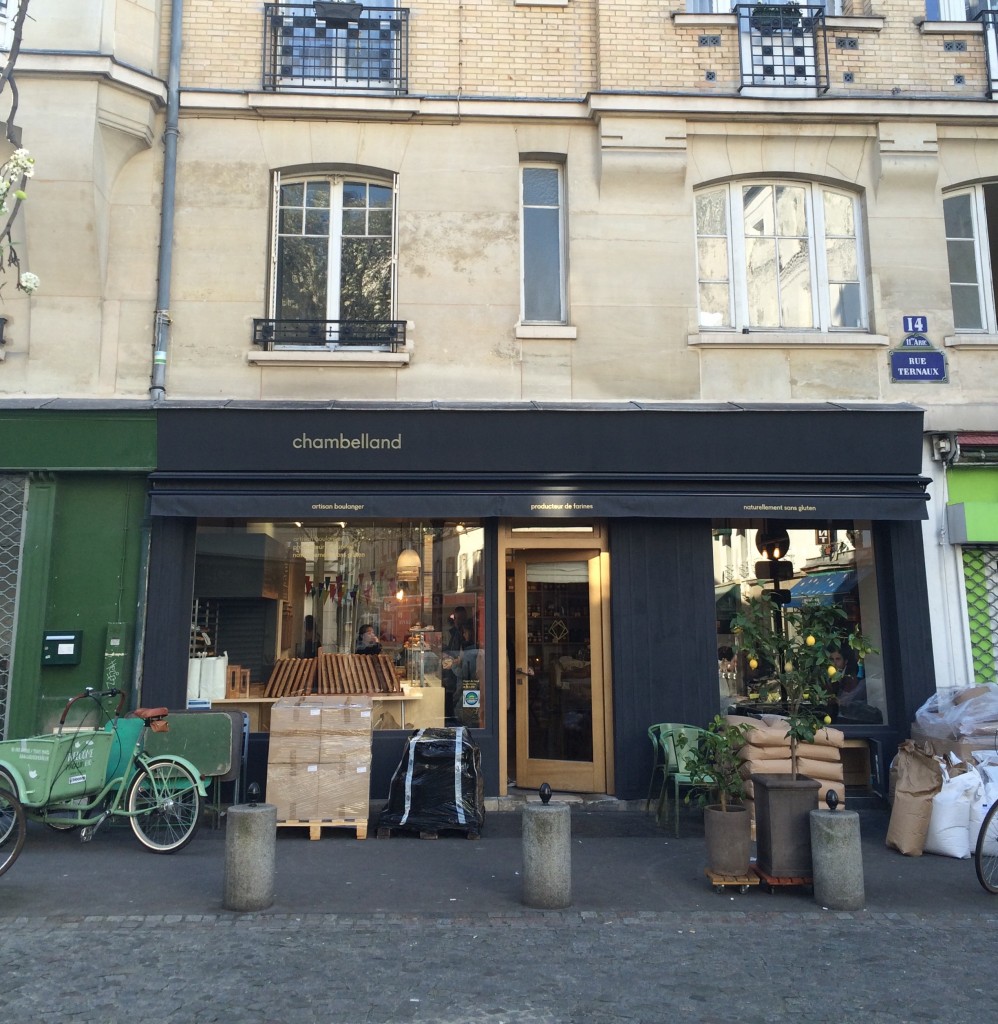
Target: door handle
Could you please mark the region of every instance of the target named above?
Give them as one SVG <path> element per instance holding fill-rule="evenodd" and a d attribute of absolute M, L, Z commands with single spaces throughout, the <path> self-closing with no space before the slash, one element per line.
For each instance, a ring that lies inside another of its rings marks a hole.
<path fill-rule="evenodd" d="M 534 673 L 532 669 L 517 668 L 515 674 L 517 677 L 517 685 L 522 685 L 523 679 L 522 677 L 532 677 Z"/>

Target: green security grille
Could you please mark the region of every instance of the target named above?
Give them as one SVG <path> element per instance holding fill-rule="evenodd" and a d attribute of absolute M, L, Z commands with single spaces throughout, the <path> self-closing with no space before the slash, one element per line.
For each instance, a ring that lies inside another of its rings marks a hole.
<path fill-rule="evenodd" d="M 10 670 L 12 652 L 25 496 L 25 476 L 0 475 L 0 738 L 6 738 L 9 700 Z"/>
<path fill-rule="evenodd" d="M 963 552 L 964 571 L 971 645 L 975 682 L 980 683 L 998 682 L 998 548 L 964 547 Z"/>

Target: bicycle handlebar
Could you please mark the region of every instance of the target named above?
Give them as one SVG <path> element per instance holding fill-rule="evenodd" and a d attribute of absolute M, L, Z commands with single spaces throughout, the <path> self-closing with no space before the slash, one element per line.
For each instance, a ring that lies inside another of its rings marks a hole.
<path fill-rule="evenodd" d="M 89 698 L 95 699 L 100 705 L 102 700 L 118 697 L 118 703 L 113 713 L 115 717 L 119 716 L 125 702 L 125 693 L 121 689 L 113 688 L 102 691 L 87 687 L 83 693 L 69 699 L 63 710 L 58 723 L 60 732 L 66 720 L 69 710 L 77 701 Z"/>

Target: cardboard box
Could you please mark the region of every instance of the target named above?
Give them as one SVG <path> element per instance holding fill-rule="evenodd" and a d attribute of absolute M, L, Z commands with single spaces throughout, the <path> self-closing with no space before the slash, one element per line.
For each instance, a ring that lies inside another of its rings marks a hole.
<path fill-rule="evenodd" d="M 927 736 L 915 722 L 911 724 L 911 739 L 920 744 L 928 743 L 932 753 L 947 760 L 951 751 L 961 760 L 970 764 L 975 764 L 976 760 L 973 756 L 973 751 L 994 751 L 996 747 L 996 737 L 994 732 L 984 733 L 977 735 L 962 735 L 956 738 L 941 739 Z"/>
<path fill-rule="evenodd" d="M 369 740 L 372 729 L 372 697 L 365 695 L 345 695 L 343 696 L 324 696 L 311 698 L 321 702 L 321 730 L 323 734 L 351 735 Z"/>
<path fill-rule="evenodd" d="M 304 765 L 274 763 L 268 766 L 266 796 L 267 802 L 277 807 L 277 817 L 279 821 L 297 820 L 306 821 L 315 820 L 319 815 L 319 768 L 318 764 Z"/>
<path fill-rule="evenodd" d="M 300 698 L 282 698 L 275 702 L 271 710 L 271 721 L 268 760 L 268 764 L 314 764 L 320 761 L 321 707 L 310 702 L 315 698 Z"/>
<path fill-rule="evenodd" d="M 354 819 L 367 820 L 369 814 L 370 776 L 369 759 L 363 763 L 344 761 L 317 765 L 317 818 L 322 820 L 335 819 Z"/>

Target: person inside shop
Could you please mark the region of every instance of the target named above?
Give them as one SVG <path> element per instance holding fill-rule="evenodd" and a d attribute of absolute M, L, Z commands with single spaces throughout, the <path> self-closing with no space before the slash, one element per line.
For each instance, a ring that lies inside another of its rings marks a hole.
<path fill-rule="evenodd" d="M 381 643 L 376 629 L 374 625 L 368 623 L 360 626 L 357 641 L 355 647 L 355 654 L 376 655 L 381 653 L 382 649 Z"/>
<path fill-rule="evenodd" d="M 865 679 L 860 676 L 856 654 L 848 644 L 832 647 L 829 652 L 830 662 L 840 674 L 832 683 L 830 688 L 840 707 L 852 704 L 864 704 L 868 701 Z"/>
<path fill-rule="evenodd" d="M 302 648 L 302 657 L 309 658 L 313 658 L 317 656 L 318 652 L 318 648 L 321 641 L 316 631 L 314 615 L 305 615 Z"/>

